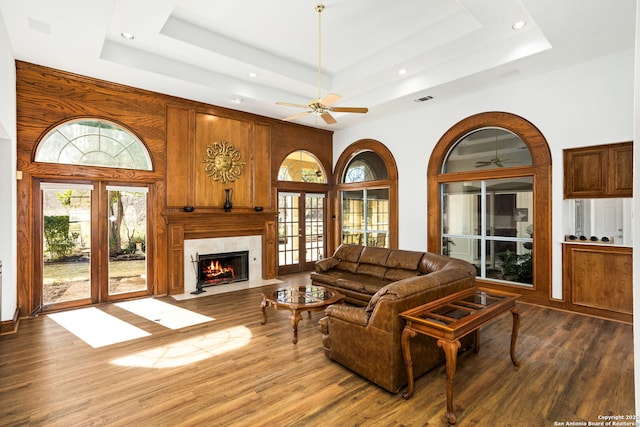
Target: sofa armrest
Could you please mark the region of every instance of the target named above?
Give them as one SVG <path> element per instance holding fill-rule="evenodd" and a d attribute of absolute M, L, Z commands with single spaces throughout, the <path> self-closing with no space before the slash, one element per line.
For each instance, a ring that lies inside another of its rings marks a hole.
<path fill-rule="evenodd" d="M 339 260 L 338 259 L 333 257 L 329 257 L 318 261 L 315 264 L 315 268 L 316 272 L 321 273 L 331 269 L 335 267 L 339 264 Z"/>
<path fill-rule="evenodd" d="M 335 318 L 361 326 L 366 326 L 369 319 L 369 313 L 367 313 L 364 307 L 357 307 L 339 304 L 334 304 L 326 308 L 325 312 L 327 316 Z"/>

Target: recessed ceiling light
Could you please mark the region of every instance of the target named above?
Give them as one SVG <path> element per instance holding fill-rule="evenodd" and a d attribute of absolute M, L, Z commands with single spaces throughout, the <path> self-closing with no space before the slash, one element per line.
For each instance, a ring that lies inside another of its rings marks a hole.
<path fill-rule="evenodd" d="M 522 29 L 522 28 L 526 26 L 526 21 L 516 21 L 512 26 L 513 29 L 516 30 Z"/>
<path fill-rule="evenodd" d="M 232 100 L 233 103 L 239 104 L 243 102 L 244 100 L 243 98 L 239 97 L 234 97 Z"/>
<path fill-rule="evenodd" d="M 257 73 L 253 72 L 251 72 L 247 75 L 252 78 L 253 78 L 257 77 Z"/>
<path fill-rule="evenodd" d="M 407 73 L 407 69 L 403 68 L 402 68 L 398 70 L 398 74 L 401 75 L 405 75 Z"/>
<path fill-rule="evenodd" d="M 135 38 L 133 34 L 128 32 L 122 32 L 120 36 L 128 40 L 133 40 Z"/>

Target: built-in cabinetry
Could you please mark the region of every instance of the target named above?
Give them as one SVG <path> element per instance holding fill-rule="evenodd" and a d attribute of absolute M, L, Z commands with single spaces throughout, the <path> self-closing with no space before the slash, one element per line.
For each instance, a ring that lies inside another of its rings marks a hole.
<path fill-rule="evenodd" d="M 563 279 L 566 302 L 570 310 L 632 323 L 633 310 L 632 279 L 632 248 L 611 245 L 583 244 L 578 243 L 574 244 L 564 243 L 563 248 Z"/>
<path fill-rule="evenodd" d="M 631 142 L 619 143 L 564 150 L 564 196 L 566 200 L 565 206 L 569 213 L 565 218 L 569 220 L 565 227 L 569 242 L 563 243 L 563 297 L 568 309 L 579 312 L 632 323 L 633 309 L 632 281 L 631 212 L 629 201 L 632 196 L 633 170 L 633 146 Z M 593 241 L 609 243 L 600 244 Z"/>
<path fill-rule="evenodd" d="M 610 144 L 564 150 L 564 198 L 571 198 L 632 197 L 632 183 L 633 179 L 632 172 L 633 167 L 632 160 L 632 142 Z"/>

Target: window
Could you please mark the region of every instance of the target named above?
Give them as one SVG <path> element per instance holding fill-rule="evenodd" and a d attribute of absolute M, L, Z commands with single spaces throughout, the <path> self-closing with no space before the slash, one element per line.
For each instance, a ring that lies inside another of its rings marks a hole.
<path fill-rule="evenodd" d="M 151 159 L 145 146 L 136 136 L 113 123 L 99 119 L 80 119 L 64 123 L 48 133 L 38 145 L 35 157 L 35 161 L 41 162 L 80 165 L 147 170 L 152 170 Z"/>
<path fill-rule="evenodd" d="M 493 112 L 475 115 L 461 121 L 446 132 L 433 150 L 428 169 L 428 250 L 467 260 L 476 266 L 478 284 L 490 287 L 517 286 L 524 295 L 528 292 L 540 301 L 548 301 L 550 295 L 551 261 L 550 233 L 551 229 L 551 178 L 550 174 L 551 158 L 546 140 L 536 127 L 524 119 L 508 113 Z"/>
<path fill-rule="evenodd" d="M 344 182 L 349 183 L 364 182 L 384 179 L 388 179 L 388 175 L 386 167 L 383 160 L 376 153 L 369 151 L 358 153 L 349 164 L 347 170 L 344 175 Z"/>
<path fill-rule="evenodd" d="M 313 183 L 326 183 L 326 175 L 317 159 L 309 152 L 302 150 L 298 150 L 288 155 L 281 164 L 278 175 L 278 181 L 285 181 L 304 182 Z"/>
<path fill-rule="evenodd" d="M 397 170 L 390 152 L 379 142 L 371 140 L 363 140 L 355 143 L 346 150 L 338 161 L 336 167 L 336 174 L 341 177 L 337 185 L 340 210 L 340 231 L 336 244 L 343 243 L 382 247 L 397 247 Z"/>
<path fill-rule="evenodd" d="M 367 189 L 341 192 L 342 196 L 342 242 L 370 246 L 387 247 L 389 228 L 389 191 L 386 187 L 382 189 Z"/>
<path fill-rule="evenodd" d="M 442 254 L 464 259 L 476 265 L 478 277 L 513 282 L 523 285 L 533 284 L 533 223 L 530 214 L 533 210 L 533 182 L 531 176 L 517 179 L 497 179 L 448 183 L 442 184 Z"/>

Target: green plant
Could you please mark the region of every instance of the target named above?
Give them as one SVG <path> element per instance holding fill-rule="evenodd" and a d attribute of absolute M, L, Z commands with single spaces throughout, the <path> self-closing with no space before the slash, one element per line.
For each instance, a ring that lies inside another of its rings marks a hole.
<path fill-rule="evenodd" d="M 515 281 L 516 282 L 533 284 L 533 255 L 531 251 L 524 254 L 518 254 L 512 251 L 508 250 L 498 255 L 502 262 L 502 272 L 505 280 Z"/>
<path fill-rule="evenodd" d="M 498 255 L 502 262 L 502 272 L 505 280 L 515 281 L 521 283 L 533 284 L 533 242 L 525 242 L 521 244 L 529 251 L 523 254 L 518 254 L 512 251 L 508 250 Z M 533 226 L 529 225 L 526 230 L 531 238 L 533 235 Z"/>
<path fill-rule="evenodd" d="M 44 216 L 44 235 L 48 251 L 52 260 L 56 261 L 67 257 L 71 254 L 75 244 L 75 242 L 79 235 L 78 233 L 69 233 L 69 215 L 60 215 L 58 216 Z"/>

